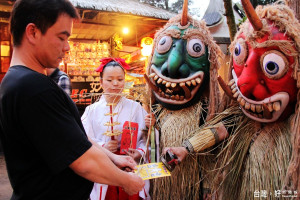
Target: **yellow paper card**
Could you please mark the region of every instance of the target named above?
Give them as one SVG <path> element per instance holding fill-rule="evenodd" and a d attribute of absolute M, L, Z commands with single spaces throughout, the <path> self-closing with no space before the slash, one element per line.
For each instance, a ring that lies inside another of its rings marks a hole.
<path fill-rule="evenodd" d="M 137 170 L 135 170 L 135 174 L 136 173 L 144 180 L 152 179 L 161 177 L 170 176 L 171 176 L 171 174 L 168 169 L 164 166 L 162 162 L 158 162 L 160 163 L 152 163 L 140 165 L 137 166 Z"/>

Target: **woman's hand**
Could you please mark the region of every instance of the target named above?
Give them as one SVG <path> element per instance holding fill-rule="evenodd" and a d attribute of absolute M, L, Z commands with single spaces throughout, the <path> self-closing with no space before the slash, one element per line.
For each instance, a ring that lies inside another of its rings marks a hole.
<path fill-rule="evenodd" d="M 105 148 L 112 152 L 116 152 L 118 147 L 118 140 L 110 140 L 109 142 L 105 143 L 104 148 Z"/>
<path fill-rule="evenodd" d="M 148 114 L 145 116 L 145 124 L 147 128 L 152 127 L 150 126 L 154 126 L 156 121 L 155 117 L 156 116 L 152 113 Z"/>
<path fill-rule="evenodd" d="M 124 151 L 127 155 L 131 157 L 132 157 L 138 164 L 142 155 L 141 154 L 138 150 L 130 148 L 127 149 L 129 150 L 124 150 Z"/>
<path fill-rule="evenodd" d="M 133 158 L 129 156 L 125 155 L 121 155 L 113 154 L 111 159 L 113 163 L 121 169 L 128 172 L 132 172 L 132 171 L 137 169 L 136 166 L 137 165 Z"/>

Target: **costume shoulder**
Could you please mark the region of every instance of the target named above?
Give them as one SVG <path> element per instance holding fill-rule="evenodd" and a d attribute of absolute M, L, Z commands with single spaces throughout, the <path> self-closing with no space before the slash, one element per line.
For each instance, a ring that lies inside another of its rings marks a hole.
<path fill-rule="evenodd" d="M 124 99 L 122 101 L 126 102 L 124 103 L 129 103 L 134 105 L 135 106 L 140 106 L 142 105 L 138 102 L 130 99 L 125 98 L 121 98 Z"/>
<path fill-rule="evenodd" d="M 134 110 L 136 112 L 141 110 L 144 111 L 143 107 L 142 107 L 141 103 L 138 102 L 130 99 L 124 98 L 122 99 L 124 100 L 122 100 L 124 104 L 125 105 L 131 107 L 130 109 Z"/>
<path fill-rule="evenodd" d="M 103 111 L 103 110 L 106 106 L 106 101 L 103 101 L 102 98 L 100 100 L 90 105 L 85 108 L 85 113 L 87 113 L 88 111 L 89 115 L 92 113 L 96 112 L 96 113 L 100 111 L 100 112 Z"/>

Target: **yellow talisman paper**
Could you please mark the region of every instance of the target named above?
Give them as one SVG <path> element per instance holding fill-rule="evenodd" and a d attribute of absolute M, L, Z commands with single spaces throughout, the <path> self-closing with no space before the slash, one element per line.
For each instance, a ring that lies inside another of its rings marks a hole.
<path fill-rule="evenodd" d="M 137 166 L 137 170 L 135 170 L 135 174 L 136 173 L 144 180 L 152 179 L 157 178 L 168 176 L 171 176 L 171 174 L 169 170 L 164 166 L 162 162 L 158 162 L 160 163 L 152 163 L 140 165 Z"/>

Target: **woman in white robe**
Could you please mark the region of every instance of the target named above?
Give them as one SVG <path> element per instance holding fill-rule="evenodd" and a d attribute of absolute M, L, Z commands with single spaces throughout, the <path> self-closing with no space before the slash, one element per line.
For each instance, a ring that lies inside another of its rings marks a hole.
<path fill-rule="evenodd" d="M 87 107 L 82 117 L 82 122 L 88 136 L 100 145 L 115 153 L 119 153 L 122 135 L 115 136 L 113 141 L 111 137 L 103 134 L 111 131 L 111 126 L 107 126 L 111 121 L 111 115 L 107 115 L 110 113 L 117 113 L 112 115 L 113 122 L 117 124 L 113 126 L 114 132 L 120 131 L 122 132 L 125 122 L 137 123 L 138 128 L 137 132 L 136 149 L 130 149 L 129 155 L 133 157 L 138 162 L 145 153 L 146 151 L 146 136 L 142 130 L 147 128 L 145 121 L 146 119 L 148 127 L 153 122 L 149 121 L 150 115 L 145 111 L 139 103 L 124 97 L 121 94 L 123 90 L 125 82 L 125 74 L 124 67 L 126 70 L 126 63 L 119 59 L 112 59 L 108 60 L 104 60 L 101 66 L 96 70 L 101 72 L 100 77 L 100 82 L 104 91 L 104 92 L 99 101 Z M 90 196 L 91 200 L 104 200 L 106 196 L 108 185 L 100 184 L 95 183 Z M 149 190 L 150 185 L 149 181 L 145 181 L 145 186 L 143 190 L 139 192 L 139 198 L 144 199 L 150 199 Z M 111 112 L 109 104 L 113 104 Z"/>

